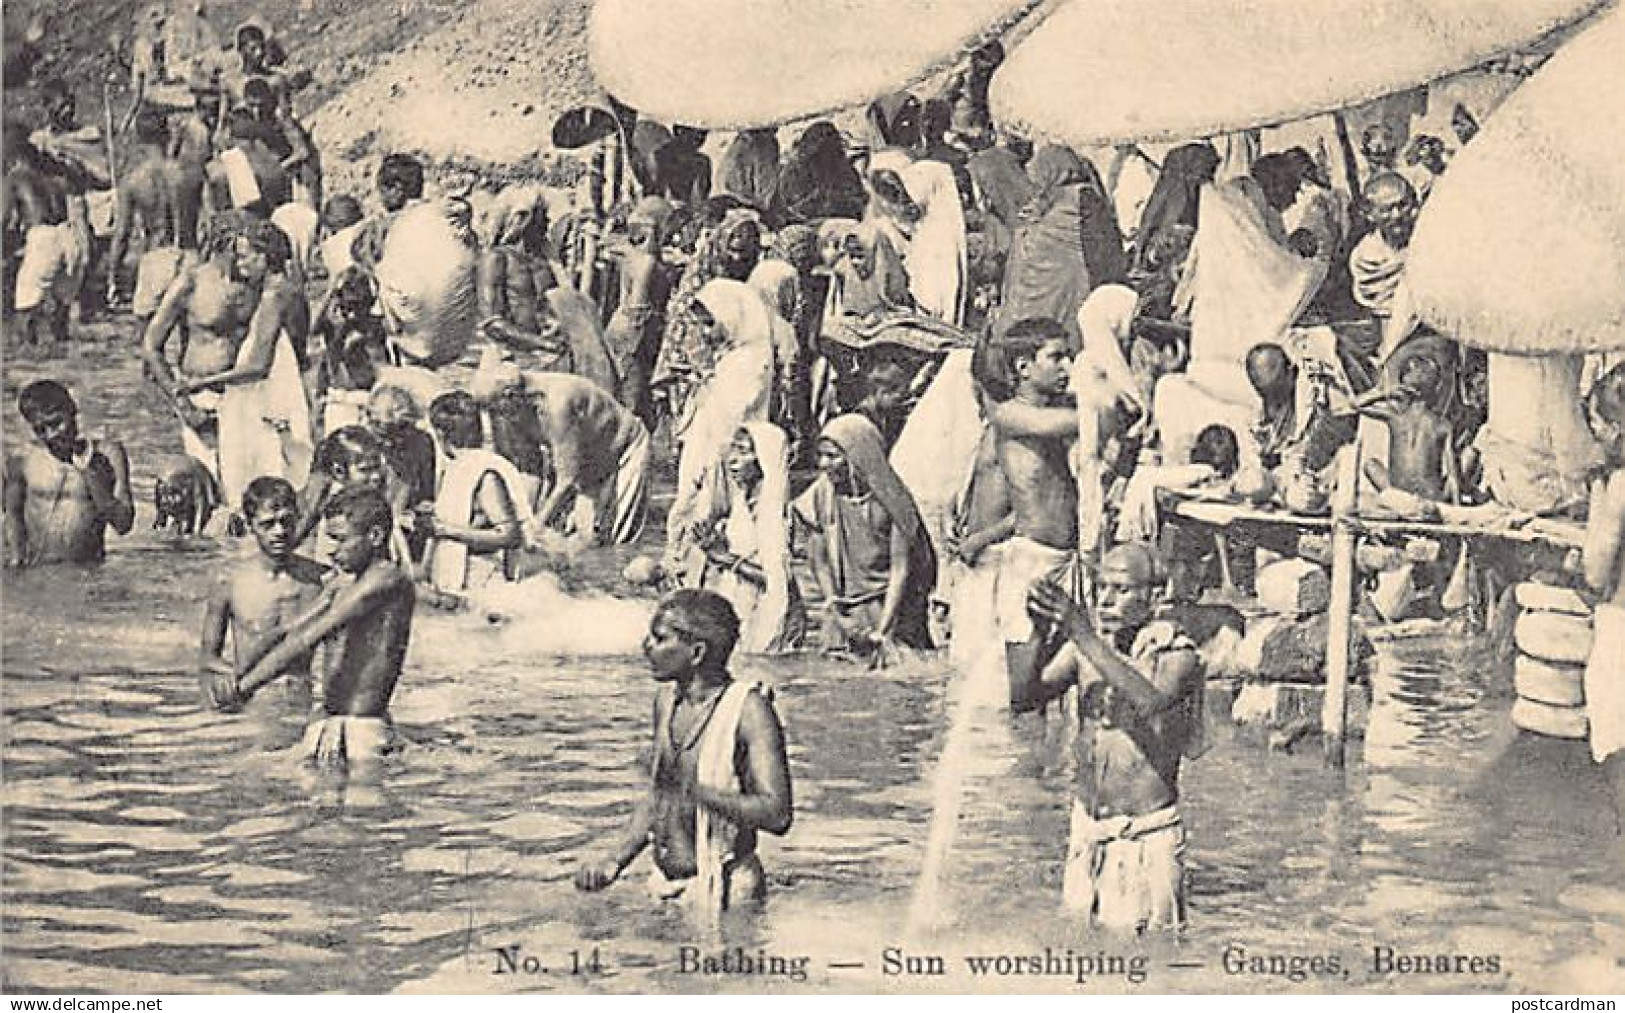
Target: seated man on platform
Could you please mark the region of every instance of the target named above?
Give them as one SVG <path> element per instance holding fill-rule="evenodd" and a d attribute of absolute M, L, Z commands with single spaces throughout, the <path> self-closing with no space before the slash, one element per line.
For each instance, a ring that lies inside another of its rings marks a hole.
<path fill-rule="evenodd" d="M 1282 346 L 1270 342 L 1254 346 L 1248 353 L 1245 364 L 1248 380 L 1260 400 L 1260 413 L 1250 432 L 1257 444 L 1261 465 L 1272 472 L 1290 459 L 1310 472 L 1320 472 L 1329 465 L 1338 450 L 1353 437 L 1352 427 L 1333 417 L 1329 410 L 1328 378 L 1316 369 L 1302 371 Z"/>

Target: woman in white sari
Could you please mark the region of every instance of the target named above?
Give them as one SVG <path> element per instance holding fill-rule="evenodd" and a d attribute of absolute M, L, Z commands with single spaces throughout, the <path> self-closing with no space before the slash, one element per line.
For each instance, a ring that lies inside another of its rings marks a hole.
<path fill-rule="evenodd" d="M 795 648 L 805 633 L 806 617 L 791 570 L 788 519 L 789 467 L 786 435 L 775 424 L 752 421 L 738 430 L 722 462 L 712 469 L 701 489 L 696 511 L 695 536 L 683 584 L 716 591 L 728 599 L 741 619 L 739 649 L 749 653 L 775 653 Z"/>
<path fill-rule="evenodd" d="M 695 379 L 696 392 L 684 419 L 674 428 L 674 439 L 681 442 L 675 496 L 667 521 L 667 569 L 676 573 L 691 546 L 702 486 L 711 470 L 720 463 L 736 432 L 748 422 L 768 422 L 777 369 L 774 328 L 777 317 L 757 291 L 743 282 L 717 278 L 704 285 L 688 311 L 713 332 L 712 344 L 719 349 L 711 375 Z"/>
<path fill-rule="evenodd" d="M 902 251 L 912 299 L 921 311 L 949 325 L 960 326 L 964 318 L 968 256 L 965 219 L 956 180 L 948 164 L 929 159 L 914 160 L 907 152 L 891 150 L 875 154 L 870 163 L 871 183 L 879 199 L 875 204 L 879 213 L 870 216 L 886 228 Z"/>

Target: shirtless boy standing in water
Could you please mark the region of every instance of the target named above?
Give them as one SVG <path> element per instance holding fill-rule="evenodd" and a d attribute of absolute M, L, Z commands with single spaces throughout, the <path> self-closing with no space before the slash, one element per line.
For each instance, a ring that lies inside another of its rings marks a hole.
<path fill-rule="evenodd" d="M 1033 673 L 1039 672 L 1058 646 L 1050 631 L 1037 628 L 1027 613 L 1027 593 L 1041 579 L 1077 565 L 1078 490 L 1067 457 L 1078 432 L 1077 408 L 1069 404 L 1067 393 L 1073 349 L 1064 328 L 1048 319 L 1031 319 L 1015 323 L 992 348 L 1002 357 L 1014 395 L 994 408 L 991 418 L 1014 521 L 1014 535 L 1006 542 L 995 591 L 995 613 L 1005 645 L 1012 711 L 1024 713 L 1042 704 L 1027 694 Z"/>
<path fill-rule="evenodd" d="M 105 530 L 110 526 L 121 535 L 129 533 L 135 516 L 126 453 L 120 442 L 87 440 L 79 434 L 77 405 L 65 387 L 53 380 L 31 382 L 19 393 L 18 409 L 32 429 L 36 441 L 7 456 L 4 475 L 6 566 L 19 567 L 65 562 L 82 563 L 101 561 L 105 554 Z"/>
<path fill-rule="evenodd" d="M 306 732 L 302 752 L 318 766 L 357 769 L 377 760 L 393 747 L 393 732 L 387 709 L 403 666 L 410 635 L 415 593 L 409 572 L 387 558 L 392 520 L 389 506 L 378 492 L 360 487 L 341 492 L 327 504 L 324 514 L 332 544 L 331 558 L 338 573 L 305 613 L 267 636 L 265 653 L 241 676 L 218 674 L 210 684 L 210 696 L 219 709 L 234 710 L 320 645 L 324 647 L 319 690 L 322 706 Z"/>
<path fill-rule="evenodd" d="M 684 589 L 669 594 L 658 608 L 643 646 L 659 688 L 654 707 L 654 770 L 649 794 L 638 803 L 623 839 L 607 857 L 584 864 L 575 875 L 577 888 L 592 892 L 609 886 L 652 841 L 656 869 L 649 884 L 663 899 L 681 897 L 713 913 L 765 895 L 766 881 L 756 850 L 756 833 L 785 834 L 793 819 L 792 788 L 782 728 L 768 696 L 757 684 L 733 682 L 726 665 L 738 637 L 739 619 L 726 599 L 712 591 Z"/>
<path fill-rule="evenodd" d="M 260 551 L 227 574 L 211 595 L 205 617 L 199 660 L 200 676 L 206 688 L 213 677 L 247 671 L 276 639 L 268 637 L 279 625 L 288 623 L 310 604 L 320 589 L 324 567 L 296 553 L 295 531 L 298 525 L 297 493 L 285 479 L 263 475 L 249 483 L 243 495 L 242 515 Z M 302 695 L 297 688 L 293 694 L 309 696 L 309 655 L 295 659 L 288 674 L 304 682 Z M 235 665 L 226 662 L 223 651 L 229 629 L 234 649 Z"/>

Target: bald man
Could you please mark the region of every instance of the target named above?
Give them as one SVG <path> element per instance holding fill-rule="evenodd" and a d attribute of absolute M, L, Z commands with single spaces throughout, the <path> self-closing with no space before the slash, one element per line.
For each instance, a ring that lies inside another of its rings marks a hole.
<path fill-rule="evenodd" d="M 1127 932 L 1179 929 L 1185 921 L 1184 831 L 1178 805 L 1178 780 L 1182 758 L 1202 752 L 1202 666 L 1194 644 L 1173 622 L 1152 619 L 1161 583 L 1159 562 L 1151 547 L 1131 542 L 1108 551 L 1100 565 L 1093 608 L 1078 603 L 1061 587 L 1047 579 L 1035 586 L 1028 600 L 1034 614 L 1055 624 L 1067 637 L 1066 645 L 1040 676 L 1034 695 L 1052 698 L 1078 686 L 1079 727 L 1070 842 L 1063 886 L 1063 902 L 1096 926 Z"/>
<path fill-rule="evenodd" d="M 1394 298 L 1404 272 L 1408 248 L 1419 205 L 1414 187 L 1403 177 L 1394 173 L 1384 173 L 1373 177 L 1365 186 L 1362 196 L 1366 216 L 1374 228 L 1353 249 L 1349 263 L 1355 301 L 1380 321 L 1386 321 L 1394 312 Z"/>

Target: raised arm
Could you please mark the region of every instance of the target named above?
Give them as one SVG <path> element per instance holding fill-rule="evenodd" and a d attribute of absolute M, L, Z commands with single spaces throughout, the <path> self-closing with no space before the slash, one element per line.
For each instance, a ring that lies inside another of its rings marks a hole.
<path fill-rule="evenodd" d="M 87 445 L 82 468 L 88 472 L 94 461 L 94 454 L 99 450 L 112 472 L 112 483 L 110 488 L 97 480 L 86 481 L 86 485 L 99 516 L 121 535 L 128 534 L 133 527 L 135 512 L 130 482 L 128 457 L 122 443 L 110 441 L 104 445 Z"/>
<path fill-rule="evenodd" d="M 1078 408 L 1069 406 L 1051 407 L 1032 405 L 1013 399 L 997 406 L 992 415 L 993 424 L 1001 435 L 1012 437 L 1035 437 L 1076 439 L 1078 432 Z"/>
<path fill-rule="evenodd" d="M 257 661 L 237 682 L 237 692 L 244 701 L 260 688 L 277 678 L 300 658 L 309 653 L 329 635 L 375 609 L 390 596 L 410 586 L 410 577 L 396 566 L 384 566 L 365 574 L 352 585 L 337 592 L 326 607 L 317 607 L 291 624 L 278 644 Z"/>
<path fill-rule="evenodd" d="M 1042 581 L 1032 590 L 1031 599 L 1040 612 L 1054 618 L 1066 632 L 1069 640 L 1083 660 L 1106 682 L 1120 693 L 1134 712 L 1146 717 L 1154 716 L 1178 704 L 1189 690 L 1191 681 L 1202 677 L 1199 661 L 1194 649 L 1172 650 L 1160 655 L 1153 678 L 1148 678 L 1122 658 L 1113 647 L 1096 633 L 1092 617 L 1061 588 L 1049 581 Z"/>

